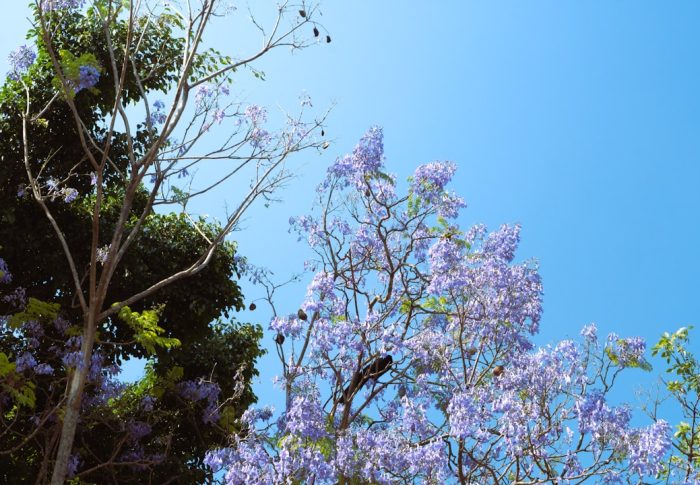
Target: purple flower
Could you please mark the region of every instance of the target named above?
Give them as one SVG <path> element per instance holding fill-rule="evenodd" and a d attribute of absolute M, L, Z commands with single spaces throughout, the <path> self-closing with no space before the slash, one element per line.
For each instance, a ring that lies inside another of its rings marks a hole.
<path fill-rule="evenodd" d="M 0 283 L 10 283 L 12 280 L 12 274 L 10 273 L 6 263 L 4 259 L 0 257 Z"/>
<path fill-rule="evenodd" d="M 153 103 L 153 109 L 150 113 L 150 117 L 149 120 L 152 125 L 159 125 L 164 123 L 166 119 L 166 115 L 164 111 L 165 106 L 164 101 L 158 100 Z"/>
<path fill-rule="evenodd" d="M 129 436 L 129 440 L 133 443 L 138 441 L 145 436 L 151 433 L 152 428 L 149 424 L 141 421 L 131 421 L 126 425 L 127 432 Z"/>
<path fill-rule="evenodd" d="M 288 432 L 303 439 L 318 440 L 328 435 L 325 429 L 325 419 L 319 399 L 318 393 L 311 392 L 310 395 L 302 395 L 294 397 L 292 404 L 285 416 L 285 427 Z"/>
<path fill-rule="evenodd" d="M 141 401 L 141 406 L 144 411 L 149 412 L 153 411 L 154 407 L 155 399 L 151 396 L 145 396 Z"/>
<path fill-rule="evenodd" d="M 202 84 L 197 87 L 195 95 L 195 106 L 197 109 L 201 109 L 205 107 L 206 102 L 214 95 L 214 91 L 210 84 Z"/>
<path fill-rule="evenodd" d="M 62 190 L 64 198 L 64 202 L 66 203 L 70 203 L 74 201 L 78 196 L 79 194 L 77 190 L 73 188 L 67 187 Z"/>
<path fill-rule="evenodd" d="M 106 245 L 99 248 L 97 248 L 96 257 L 97 262 L 101 264 L 106 264 L 111 246 L 112 245 Z"/>
<path fill-rule="evenodd" d="M 90 89 L 94 87 L 98 82 L 100 77 L 100 73 L 98 69 L 93 66 L 88 65 L 84 65 L 79 67 L 79 75 L 76 86 L 74 86 L 74 92 L 77 93 L 84 89 Z"/>
<path fill-rule="evenodd" d="M 446 191 L 445 187 L 450 181 L 456 170 L 456 165 L 451 162 L 435 162 L 419 166 L 410 180 L 410 193 L 418 197 L 420 203 L 426 204 L 435 206 L 440 216 L 449 218 L 453 218 L 457 217 L 459 209 L 466 205 L 462 199 Z"/>
<path fill-rule="evenodd" d="M 631 467 L 631 472 L 642 476 L 646 475 L 655 476 L 663 470 L 665 457 L 668 451 L 671 447 L 670 430 L 669 424 L 663 420 L 659 420 L 647 428 L 632 433 L 629 459 Z"/>
<path fill-rule="evenodd" d="M 580 333 L 581 336 L 589 343 L 595 345 L 597 344 L 597 329 L 596 324 L 592 323 L 591 324 L 584 326 Z"/>
<path fill-rule="evenodd" d="M 219 449 L 208 451 L 204 460 L 204 464 L 210 468 L 215 473 L 226 467 L 230 466 L 234 462 L 236 455 L 230 448 L 222 448 Z"/>
<path fill-rule="evenodd" d="M 81 368 L 84 366 L 84 362 L 83 357 L 81 351 L 76 351 L 68 352 L 62 357 L 62 361 L 65 366 L 69 368 Z"/>
<path fill-rule="evenodd" d="M 267 122 L 267 113 L 265 109 L 257 105 L 250 105 L 245 109 L 244 116 L 246 117 L 247 121 L 254 125 L 258 125 Z"/>
<path fill-rule="evenodd" d="M 17 372 L 22 372 L 26 370 L 31 370 L 37 365 L 37 361 L 31 353 L 25 351 L 17 357 L 15 364 L 16 364 L 16 368 Z"/>
<path fill-rule="evenodd" d="M 40 375 L 53 375 L 54 371 L 53 367 L 47 363 L 43 363 L 36 366 L 34 369 L 35 374 Z"/>
<path fill-rule="evenodd" d="M 272 138 L 269 132 L 261 128 L 256 127 L 251 130 L 250 137 L 250 143 L 253 147 L 258 148 L 263 148 L 267 146 L 270 142 Z"/>
<path fill-rule="evenodd" d="M 83 6 L 86 0 L 41 0 L 41 6 L 42 10 L 47 11 L 61 10 L 66 9 L 75 8 L 79 8 Z"/>
<path fill-rule="evenodd" d="M 199 379 L 195 381 L 188 380 L 178 383 L 177 388 L 179 394 L 185 399 L 195 402 L 206 400 L 207 404 L 202 416 L 202 420 L 206 425 L 215 421 L 219 418 L 219 412 L 217 405 L 220 392 L 220 387 L 215 383 L 210 382 Z"/>
<path fill-rule="evenodd" d="M 605 348 L 608 354 L 614 362 L 621 367 L 637 367 L 646 365 L 644 357 L 646 346 L 645 340 L 639 337 L 623 338 L 618 338 L 612 333 L 608 338 L 609 345 Z"/>
<path fill-rule="evenodd" d="M 79 466 L 81 462 L 79 455 L 71 455 L 69 458 L 67 467 L 66 478 L 73 478 L 77 472 Z"/>
<path fill-rule="evenodd" d="M 384 155 L 383 136 L 383 132 L 382 128 L 376 126 L 371 128 L 362 138 L 359 143 L 354 149 L 352 154 L 339 159 L 328 169 L 328 175 L 339 180 L 346 186 L 352 185 L 359 190 L 363 190 L 367 177 L 378 174 L 383 166 Z M 324 186 L 328 186 L 329 181 L 325 181 Z"/>
<path fill-rule="evenodd" d="M 214 111 L 213 118 L 213 122 L 220 124 L 224 119 L 226 115 L 225 111 L 220 109 L 218 109 Z"/>
<path fill-rule="evenodd" d="M 36 54 L 32 48 L 25 45 L 22 45 L 8 56 L 8 62 L 12 70 L 8 73 L 8 77 L 13 80 L 18 80 L 22 75 L 26 73 L 29 68 L 34 62 L 36 58 Z"/>
<path fill-rule="evenodd" d="M 500 227 L 498 231 L 491 233 L 484 244 L 484 252 L 500 258 L 508 262 L 512 262 L 516 250 L 520 240 L 520 225 L 509 226 L 504 224 Z"/>

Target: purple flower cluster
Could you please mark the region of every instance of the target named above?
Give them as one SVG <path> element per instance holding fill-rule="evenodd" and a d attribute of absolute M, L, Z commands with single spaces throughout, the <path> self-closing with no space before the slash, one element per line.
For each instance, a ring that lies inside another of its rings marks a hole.
<path fill-rule="evenodd" d="M 41 0 L 41 6 L 42 10 L 47 11 L 52 11 L 68 9 L 75 8 L 79 8 L 83 6 L 86 0 Z"/>
<path fill-rule="evenodd" d="M 267 120 L 267 114 L 266 109 L 257 105 L 251 105 L 246 108 L 244 114 L 246 121 L 253 125 L 259 125 L 264 124 Z"/>
<path fill-rule="evenodd" d="M 626 432 L 631 418 L 631 410 L 626 406 L 612 408 L 607 405 L 603 392 L 599 390 L 591 390 L 576 403 L 576 412 L 579 424 L 579 430 L 583 433 L 590 433 L 592 437 L 594 446 L 602 446 L 611 442 L 614 447 L 621 446 L 627 434 Z"/>
<path fill-rule="evenodd" d="M 202 84 L 197 87 L 195 95 L 195 105 L 197 109 L 203 109 L 208 101 L 212 98 L 215 93 L 214 89 L 211 85 L 207 84 Z"/>
<path fill-rule="evenodd" d="M 606 349 L 608 353 L 617 365 L 621 367 L 636 367 L 644 364 L 644 354 L 646 350 L 646 342 L 641 337 L 619 338 L 614 334 L 608 335 L 608 345 Z"/>
<path fill-rule="evenodd" d="M 206 424 L 214 422 L 219 418 L 218 400 L 221 390 L 218 384 L 200 379 L 196 380 L 188 380 L 178 383 L 177 388 L 179 394 L 185 399 L 194 402 L 206 400 L 206 405 L 202 417 L 202 421 Z"/>
<path fill-rule="evenodd" d="M 290 407 L 285 416 L 284 420 L 286 431 L 294 436 L 302 439 L 319 440 L 327 435 L 325 428 L 325 418 L 317 392 L 311 393 L 306 392 L 306 395 L 298 395 L 293 399 Z"/>
<path fill-rule="evenodd" d="M 140 421 L 132 420 L 127 423 L 126 428 L 129 439 L 132 443 L 138 442 L 142 438 L 150 434 L 152 430 L 151 426 L 147 423 Z"/>
<path fill-rule="evenodd" d="M 36 59 L 36 54 L 33 49 L 25 45 L 22 45 L 8 56 L 8 62 L 11 68 L 10 72 L 8 73 L 8 77 L 13 80 L 19 80 L 22 75 L 24 75 Z"/>
<path fill-rule="evenodd" d="M 433 162 L 418 167 L 410 181 L 410 193 L 414 196 L 418 197 L 418 200 L 424 204 L 435 206 L 439 215 L 448 218 L 457 218 L 460 209 L 466 206 L 463 199 L 445 190 L 446 185 L 450 182 L 456 170 L 456 165 L 451 162 Z"/>
<path fill-rule="evenodd" d="M 630 408 L 607 403 L 609 362 L 627 368 L 642 363 L 645 346 L 640 339 L 613 337 L 603 349 L 597 345 L 597 328 L 592 324 L 582 330 L 583 344 L 568 340 L 537 349 L 530 338 L 537 332 L 542 310 L 542 283 L 536 262 L 514 263 L 520 239 L 520 225 L 503 225 L 490 234 L 482 224 L 463 231 L 451 220 L 464 201 L 446 188 L 457 166 L 439 161 L 418 168 L 409 182 L 408 194 L 400 197 L 394 177 L 384 173 L 382 129 L 372 128 L 350 154 L 335 161 L 318 190 L 319 209 L 311 215 L 290 218 L 290 225 L 317 255 L 309 264 L 315 271 L 298 313 L 272 319 L 269 329 L 276 334 L 285 373 L 278 380 L 286 392 L 285 411 L 276 422 L 269 411 L 247 411 L 241 424 L 251 431 L 244 438 L 234 437 L 231 447 L 210 452 L 206 461 L 213 470 L 225 470 L 226 484 L 301 483 L 332 484 L 345 477 L 348 482 L 388 484 L 454 482 L 461 476 L 464 483 L 505 483 L 517 475 L 523 483 L 540 483 L 552 477 L 581 482 L 593 470 L 609 482 L 631 475 L 654 475 L 669 449 L 668 426 L 661 422 L 646 428 L 632 428 Z M 248 118 L 260 117 L 254 110 Z"/>
<path fill-rule="evenodd" d="M 100 77 L 100 72 L 96 67 L 88 65 L 84 65 L 79 67 L 79 74 L 76 85 L 73 87 L 75 93 L 77 93 L 84 89 L 90 89 L 94 87 L 98 82 Z"/>
<path fill-rule="evenodd" d="M 0 257 L 0 283 L 2 283 L 9 284 L 12 280 L 12 275 L 9 270 L 5 260 L 4 259 Z"/>
<path fill-rule="evenodd" d="M 664 460 L 671 446 L 670 431 L 670 426 L 665 420 L 660 420 L 648 427 L 631 433 L 629 451 L 630 471 L 641 476 L 654 476 L 660 473 L 664 468 Z"/>
<path fill-rule="evenodd" d="M 350 185 L 354 186 L 359 190 L 364 190 L 365 184 L 367 179 L 380 171 L 383 165 L 384 157 L 383 129 L 375 126 L 370 129 L 362 138 L 351 154 L 337 160 L 328 170 L 329 175 L 341 181 L 345 186 Z"/>
<path fill-rule="evenodd" d="M 164 111 L 165 105 L 162 100 L 156 100 L 153 104 L 153 109 L 150 113 L 150 117 L 149 119 L 152 126 L 160 125 L 164 123 L 166 119 L 166 115 Z"/>

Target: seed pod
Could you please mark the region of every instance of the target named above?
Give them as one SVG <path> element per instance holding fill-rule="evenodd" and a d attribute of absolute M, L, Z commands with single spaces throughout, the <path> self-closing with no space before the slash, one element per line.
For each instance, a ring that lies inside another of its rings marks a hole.
<path fill-rule="evenodd" d="M 325 132 L 322 128 L 321 132 L 321 136 L 325 136 Z"/>
<path fill-rule="evenodd" d="M 402 385 L 400 387 L 399 385 L 398 391 L 397 393 L 400 398 L 403 398 L 406 394 L 406 387 Z"/>
<path fill-rule="evenodd" d="M 318 37 L 320 34 L 320 32 L 317 27 L 314 27 L 313 32 L 315 37 Z"/>
<path fill-rule="evenodd" d="M 255 303 L 250 303 L 249 308 L 250 311 L 254 311 L 256 308 L 256 307 Z"/>
<path fill-rule="evenodd" d="M 493 375 L 496 377 L 498 377 L 502 375 L 504 371 L 504 366 L 500 365 L 499 365 L 495 367 L 493 371 Z"/>
<path fill-rule="evenodd" d="M 284 343 L 285 339 L 284 335 L 280 334 L 277 334 L 275 338 L 275 342 L 279 345 L 281 345 Z"/>
<path fill-rule="evenodd" d="M 326 37 L 326 41 L 327 43 L 331 43 L 331 39 L 330 35 L 327 35 Z"/>
<path fill-rule="evenodd" d="M 328 148 L 330 146 L 329 141 L 328 143 L 327 141 L 323 143 L 322 147 L 324 150 Z"/>
<path fill-rule="evenodd" d="M 299 15 L 303 18 L 306 18 L 306 14 L 305 10 L 302 9 L 298 11 Z"/>
<path fill-rule="evenodd" d="M 303 321 L 306 321 L 308 317 L 306 313 L 305 313 L 303 309 L 299 309 L 297 313 L 298 318 Z"/>

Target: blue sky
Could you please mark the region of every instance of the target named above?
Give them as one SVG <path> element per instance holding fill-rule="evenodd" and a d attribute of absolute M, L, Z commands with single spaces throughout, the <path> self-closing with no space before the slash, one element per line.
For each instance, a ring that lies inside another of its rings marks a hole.
<path fill-rule="evenodd" d="M 322 156 L 306 155 L 296 160 L 299 176 L 281 195 L 285 203 L 254 210 L 236 237 L 242 252 L 253 261 L 271 268 L 281 277 L 302 267 L 303 249 L 287 231 L 287 217 L 304 213 L 311 204 L 313 188 L 332 159 L 351 150 L 364 131 L 373 124 L 383 125 L 388 169 L 404 179 L 417 165 L 434 160 L 453 160 L 460 167 L 453 186 L 470 204 L 460 220 L 463 226 L 482 221 L 494 229 L 503 222 L 523 224 L 520 258 L 538 258 L 545 285 L 544 314 L 538 342 L 545 343 L 577 334 L 582 325 L 596 321 L 603 334 L 613 330 L 622 335 L 640 335 L 653 342 L 661 332 L 700 322 L 699 301 L 700 249 L 700 108 L 699 3 L 694 1 L 657 2 L 628 0 L 572 2 L 370 1 L 328 1 L 322 7 L 324 24 L 334 40 L 297 53 L 276 52 L 261 65 L 268 79 L 263 83 L 242 72 L 233 87 L 237 95 L 254 103 L 296 109 L 301 91 L 310 94 L 319 113 L 336 102 L 326 132 L 335 142 Z M 5 55 L 24 39 L 26 2 L 6 2 L 2 19 L 0 71 L 6 71 Z M 235 55 L 251 43 L 232 34 L 245 19 L 219 19 L 207 41 Z M 265 359 L 258 392 L 263 402 L 271 396 L 272 359 Z M 195 209 L 212 214 L 223 214 L 224 201 L 220 193 L 198 202 Z M 302 286 L 286 292 L 280 305 L 292 313 L 304 295 Z M 240 313 L 239 318 L 267 325 L 264 311 Z M 638 370 L 628 382 L 652 382 Z M 260 294 L 247 286 L 251 299 Z M 251 2 L 262 10 L 268 2 Z M 693 349 L 700 351 L 698 334 Z"/>

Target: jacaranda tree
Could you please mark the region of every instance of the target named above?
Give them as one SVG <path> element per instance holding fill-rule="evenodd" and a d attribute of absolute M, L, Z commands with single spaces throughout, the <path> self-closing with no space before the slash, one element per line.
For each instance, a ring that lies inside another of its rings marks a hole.
<path fill-rule="evenodd" d="M 599 336 L 594 324 L 583 327 L 579 341 L 567 340 L 539 349 L 531 341 L 542 315 L 542 284 L 535 262 L 516 260 L 520 227 L 505 225 L 490 233 L 482 224 L 463 230 L 455 221 L 464 200 L 446 188 L 457 167 L 452 163 L 436 162 L 418 167 L 404 187 L 384 168 L 382 129 L 372 128 L 349 155 L 334 162 L 318 189 L 314 213 L 289 220 L 317 256 L 307 263 L 315 272 L 305 297 L 293 314 L 275 314 L 270 326 L 281 362 L 279 384 L 287 396 L 283 411 L 276 415 L 267 406 L 246 411 L 240 425 L 249 432 L 233 436 L 231 445 L 208 453 L 207 462 L 227 484 L 336 483 L 341 484 L 458 483 L 462 484 L 617 483 L 676 483 L 696 481 L 697 425 L 687 425 L 680 441 L 682 455 L 671 458 L 672 440 L 669 424 L 658 416 L 633 427 L 631 407 L 610 401 L 610 391 L 619 373 L 648 371 L 644 341 L 637 337 Z M 685 381 L 670 386 L 683 398 L 683 385 L 695 392 L 687 416 L 697 416 L 697 374 L 688 382 L 698 365 L 683 352 L 684 333 L 661 342 L 654 350 L 675 361 L 676 373 L 684 372 Z M 255 275 L 269 290 L 275 288 L 262 271 Z"/>
<path fill-rule="evenodd" d="M 236 278 L 241 259 L 228 236 L 254 201 L 267 198 L 291 175 L 285 164 L 293 153 L 325 146 L 319 134 L 324 118 L 310 118 L 305 98 L 299 113 L 286 114 L 274 130 L 264 108 L 233 98 L 230 85 L 235 73 L 245 70 L 262 77 L 254 62 L 280 46 L 299 50 L 315 42 L 331 42 L 314 19 L 314 5 L 280 3 L 270 23 L 253 20 L 263 39 L 260 49 L 237 58 L 203 43 L 212 19 L 237 12 L 224 1 L 173 2 L 106 0 L 37 0 L 32 3 L 33 21 L 27 44 L 10 55 L 11 70 L 0 94 L 0 267 L 2 284 L 0 331 L 0 482 L 62 484 L 67 478 L 86 483 L 196 483 L 212 475 L 203 463 L 205 450 L 225 444 L 227 436 L 240 428 L 237 419 L 254 399 L 250 384 L 259 349 L 260 328 L 237 323 L 229 312 L 244 305 Z M 237 181 L 227 217 L 219 222 L 188 214 L 187 203 L 193 198 L 231 180 Z M 136 357 L 149 358 L 145 378 L 127 387 L 115 378 L 123 361 Z M 195 189 L 188 174 L 201 164 L 216 164 L 216 178 Z"/>

